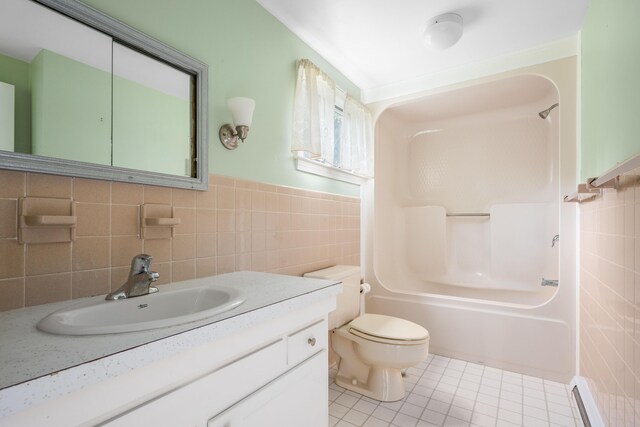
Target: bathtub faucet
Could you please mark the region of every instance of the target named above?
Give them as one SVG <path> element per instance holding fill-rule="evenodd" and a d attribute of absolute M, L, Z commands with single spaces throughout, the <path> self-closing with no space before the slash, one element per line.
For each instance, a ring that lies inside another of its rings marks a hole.
<path fill-rule="evenodd" d="M 555 245 L 559 240 L 559 235 L 560 234 L 556 235 L 552 238 L 552 247 L 556 246 Z"/>

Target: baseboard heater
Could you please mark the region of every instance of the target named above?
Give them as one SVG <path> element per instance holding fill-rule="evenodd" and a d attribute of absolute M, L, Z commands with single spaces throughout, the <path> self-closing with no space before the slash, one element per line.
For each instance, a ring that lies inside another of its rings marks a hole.
<path fill-rule="evenodd" d="M 577 385 L 572 388 L 572 393 L 576 402 L 582 420 L 585 427 L 592 427 L 585 407 Z"/>

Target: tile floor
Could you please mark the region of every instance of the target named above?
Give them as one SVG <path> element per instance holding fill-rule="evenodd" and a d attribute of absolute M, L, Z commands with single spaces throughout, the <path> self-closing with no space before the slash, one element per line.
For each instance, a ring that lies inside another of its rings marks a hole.
<path fill-rule="evenodd" d="M 405 380 L 406 395 L 402 401 L 383 403 L 344 389 L 332 382 L 337 370 L 330 368 L 329 389 L 329 427 L 350 427 L 354 426 L 375 427 L 397 426 L 401 427 L 466 426 L 496 427 L 521 426 L 558 426 L 579 427 L 583 426 L 568 385 L 435 355 L 430 355 L 426 361 L 407 370 Z"/>

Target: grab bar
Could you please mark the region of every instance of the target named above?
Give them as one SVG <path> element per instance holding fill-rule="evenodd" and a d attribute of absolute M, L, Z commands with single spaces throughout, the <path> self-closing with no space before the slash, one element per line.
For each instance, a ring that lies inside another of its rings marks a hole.
<path fill-rule="evenodd" d="M 541 282 L 541 286 L 545 286 L 558 287 L 559 283 L 559 281 L 557 280 L 552 280 L 544 279 L 544 277 L 543 277 Z"/>
<path fill-rule="evenodd" d="M 490 213 L 447 213 L 446 216 L 449 217 L 490 217 Z"/>

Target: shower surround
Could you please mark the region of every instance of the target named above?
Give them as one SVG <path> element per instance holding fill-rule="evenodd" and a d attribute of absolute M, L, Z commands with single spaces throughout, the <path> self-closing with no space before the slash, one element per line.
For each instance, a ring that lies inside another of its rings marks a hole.
<path fill-rule="evenodd" d="M 368 195 L 374 198 L 371 229 L 374 238 L 367 240 L 366 277 L 374 288 L 368 301 L 372 312 L 401 316 L 424 326 L 431 332 L 432 352 L 567 383 L 575 371 L 575 266 L 575 245 L 564 244 L 575 240 L 576 209 L 574 205 L 560 203 L 562 195 L 575 191 L 575 61 L 574 57 L 487 78 L 391 105 L 380 114 L 377 125 L 375 189 Z M 559 287 L 542 286 L 543 280 L 559 280 Z M 560 107 L 551 109 L 545 119 L 540 114 L 558 102 Z"/>

